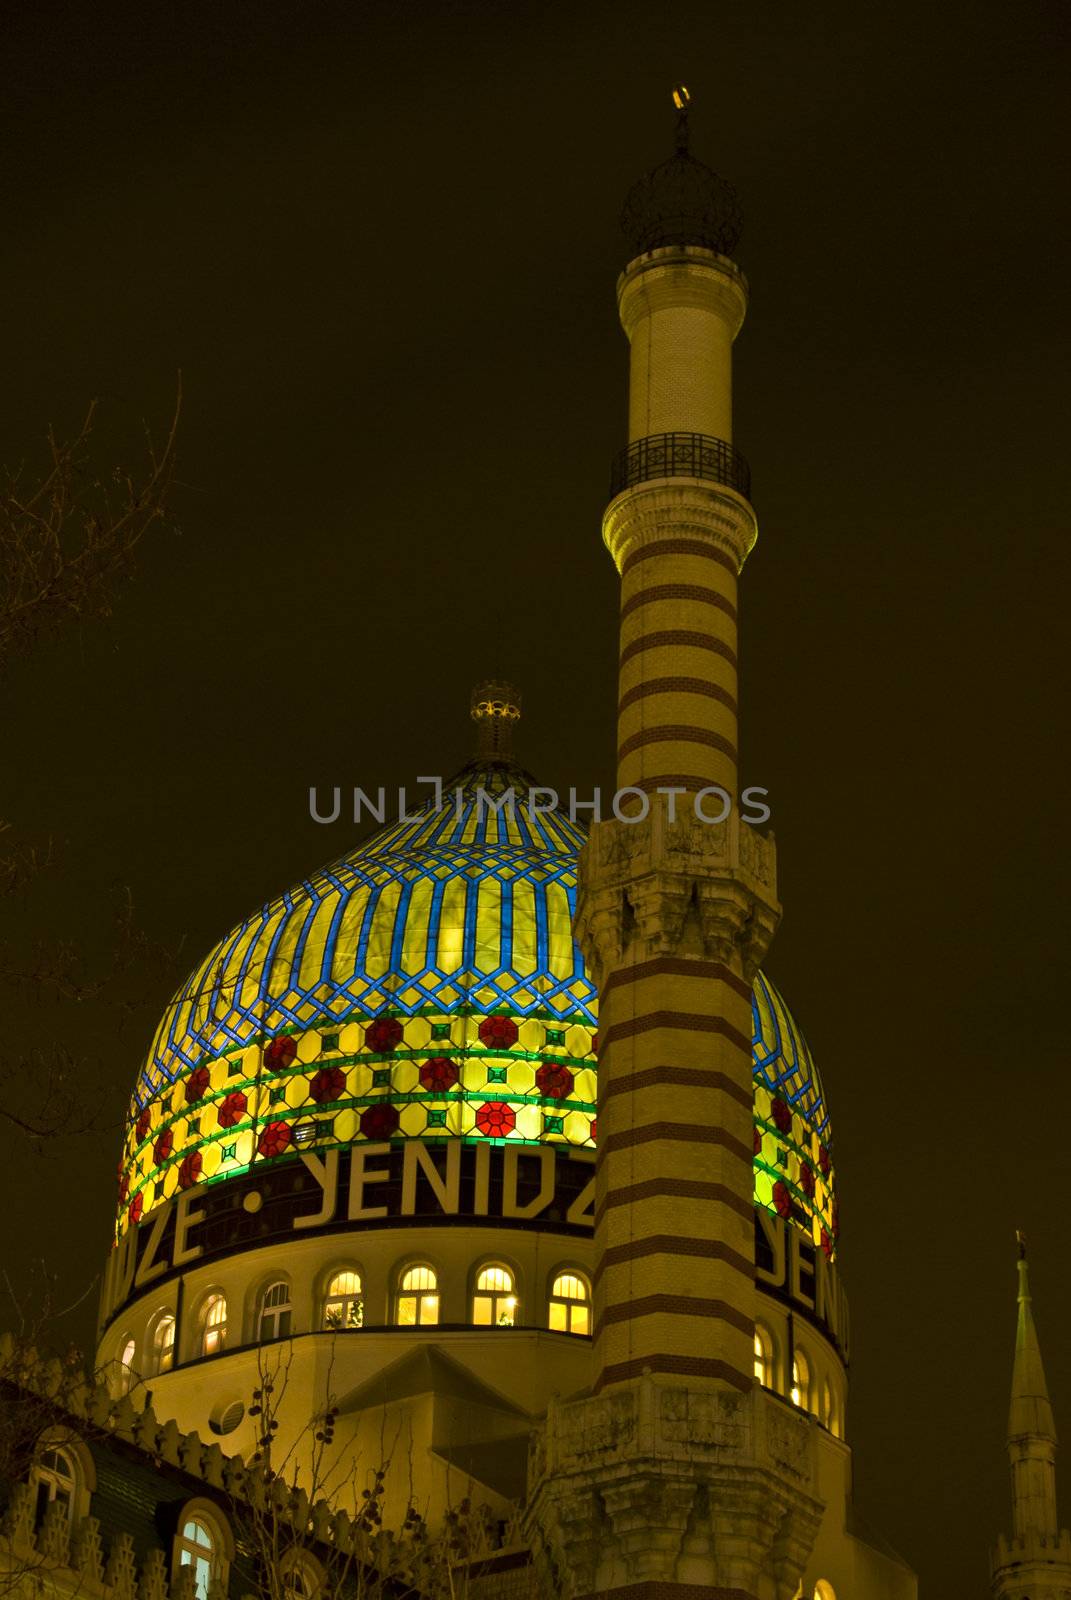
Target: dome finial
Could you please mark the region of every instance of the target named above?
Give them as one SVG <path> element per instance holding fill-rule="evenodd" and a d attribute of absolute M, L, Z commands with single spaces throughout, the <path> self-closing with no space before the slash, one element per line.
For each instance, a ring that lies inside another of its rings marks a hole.
<path fill-rule="evenodd" d="M 690 93 L 685 85 L 681 84 L 674 87 L 672 91 L 672 100 L 677 112 L 676 137 L 676 150 L 678 154 L 687 155 L 689 148 L 689 127 L 688 118 L 691 99 Z"/>
<path fill-rule="evenodd" d="M 512 730 L 521 715 L 521 695 L 513 686 L 500 679 L 488 679 L 477 684 L 472 691 L 470 702 L 470 714 L 478 729 L 477 758 L 508 759 L 512 752 Z"/>
<path fill-rule="evenodd" d="M 689 118 L 691 96 L 685 84 L 674 86 L 671 96 L 677 114 L 675 150 L 671 157 L 644 175 L 628 192 L 620 221 L 635 256 L 666 247 L 701 247 L 731 257 L 739 238 L 742 226 L 737 192 L 729 182 L 691 155 Z"/>

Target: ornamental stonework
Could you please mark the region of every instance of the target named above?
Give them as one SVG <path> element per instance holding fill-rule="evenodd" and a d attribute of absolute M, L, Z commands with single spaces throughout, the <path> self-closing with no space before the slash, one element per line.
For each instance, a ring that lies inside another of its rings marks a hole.
<path fill-rule="evenodd" d="M 781 916 L 776 893 L 775 842 L 757 833 L 734 812 L 723 822 L 706 824 L 694 816 L 670 818 L 660 796 L 655 798 L 647 817 L 633 822 L 608 821 L 595 824 L 581 854 L 575 931 L 589 971 L 601 985 L 608 973 L 626 962 L 683 954 L 720 961 L 741 971 L 750 981 L 765 955 Z"/>

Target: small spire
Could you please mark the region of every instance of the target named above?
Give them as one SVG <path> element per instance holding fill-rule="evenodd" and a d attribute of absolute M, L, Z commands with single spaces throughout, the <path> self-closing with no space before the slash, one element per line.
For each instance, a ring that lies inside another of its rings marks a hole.
<path fill-rule="evenodd" d="M 477 758 L 508 761 L 512 753 L 512 729 L 521 717 L 521 695 L 514 687 L 502 680 L 495 679 L 482 681 L 473 689 L 470 701 L 470 714 L 478 729 Z"/>
<path fill-rule="evenodd" d="M 1032 1310 L 1025 1236 L 1017 1229 L 1018 1316 L 1009 1423 L 1009 1439 L 1035 1437 L 1056 1441 L 1055 1425 L 1044 1373 L 1039 1343 Z"/>
<path fill-rule="evenodd" d="M 687 87 L 682 84 L 674 87 L 672 91 L 672 100 L 677 112 L 676 137 L 676 150 L 678 154 L 688 155 L 690 133 L 688 120 L 691 97 Z"/>

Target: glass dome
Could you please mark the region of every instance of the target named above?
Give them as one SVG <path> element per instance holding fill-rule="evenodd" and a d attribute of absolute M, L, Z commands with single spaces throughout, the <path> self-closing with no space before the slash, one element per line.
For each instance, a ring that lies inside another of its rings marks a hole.
<path fill-rule="evenodd" d="M 387 824 L 355 849 L 245 919 L 193 970 L 168 1007 L 137 1080 L 127 1126 L 119 1198 L 120 1234 L 181 1188 L 235 1178 L 253 1167 L 364 1140 L 421 1139 L 595 1145 L 598 997 L 572 935 L 578 855 L 585 832 L 559 810 L 530 813 L 526 798 L 535 780 L 505 759 L 471 763 L 445 790 L 442 810 L 431 801 L 411 818 Z M 776 988 L 760 974 L 753 985 L 756 1203 L 792 1221 L 832 1255 L 836 1234 L 829 1122 L 820 1080 L 806 1044 Z M 511 787 L 517 803 L 497 810 L 481 794 L 498 803 Z"/>

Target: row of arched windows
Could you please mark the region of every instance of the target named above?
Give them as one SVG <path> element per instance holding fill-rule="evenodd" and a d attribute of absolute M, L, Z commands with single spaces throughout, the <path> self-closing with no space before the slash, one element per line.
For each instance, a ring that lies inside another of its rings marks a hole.
<path fill-rule="evenodd" d="M 791 1380 L 788 1386 L 788 1397 L 792 1404 L 803 1410 L 816 1414 L 823 1425 L 839 1436 L 839 1417 L 833 1384 L 828 1376 L 823 1378 L 820 1385 L 803 1350 L 795 1346 L 792 1353 Z M 761 1323 L 756 1323 L 754 1338 L 754 1376 L 763 1387 L 774 1390 L 778 1387 L 777 1349 L 772 1332 Z"/>
<path fill-rule="evenodd" d="M 476 1327 L 509 1327 L 521 1321 L 521 1304 L 513 1271 L 502 1263 L 488 1263 L 477 1272 L 472 1289 L 469 1321 Z M 433 1326 L 440 1322 L 440 1296 L 437 1272 L 431 1265 L 420 1263 L 409 1266 L 400 1274 L 393 1299 L 392 1321 L 400 1327 Z M 545 1325 L 554 1331 L 583 1336 L 591 1333 L 591 1285 L 583 1274 L 573 1270 L 557 1274 L 551 1285 Z M 319 1310 L 319 1326 L 328 1331 L 357 1331 L 364 1326 L 363 1280 L 355 1269 L 338 1271 L 326 1285 Z M 291 1333 L 293 1307 L 289 1282 L 281 1280 L 270 1283 L 258 1297 L 254 1338 L 261 1343 L 288 1337 Z M 228 1336 L 228 1305 L 223 1292 L 210 1293 L 199 1314 L 197 1356 L 214 1356 L 226 1349 Z M 174 1363 L 176 1324 L 172 1312 L 162 1312 L 153 1323 L 148 1354 L 150 1375 L 169 1371 Z M 120 1353 L 123 1387 L 129 1387 L 135 1369 L 136 1341 L 130 1337 Z"/>

